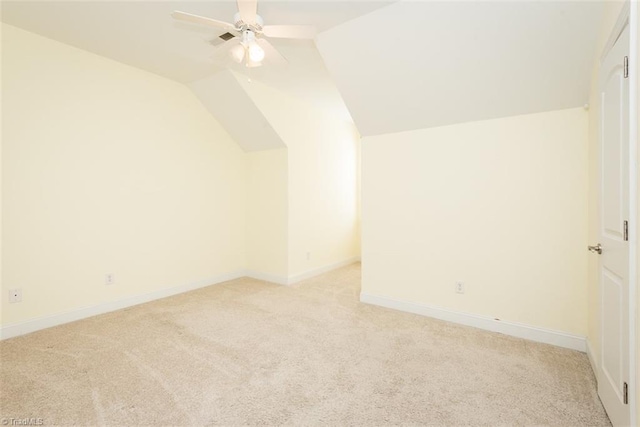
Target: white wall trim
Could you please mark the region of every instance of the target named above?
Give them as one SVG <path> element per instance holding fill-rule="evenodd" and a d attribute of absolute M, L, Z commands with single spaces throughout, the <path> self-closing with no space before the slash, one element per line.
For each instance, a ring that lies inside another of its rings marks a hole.
<path fill-rule="evenodd" d="M 299 282 L 319 275 L 354 263 L 360 261 L 360 256 L 355 256 L 342 261 L 307 271 L 307 272 L 302 273 L 291 276 L 290 275 L 286 284 L 291 285 Z"/>
<path fill-rule="evenodd" d="M 244 277 L 248 277 L 258 280 L 262 280 L 272 283 L 284 285 L 289 285 L 359 261 L 361 257 L 353 257 L 343 261 L 332 264 L 290 277 L 275 275 L 248 270 L 240 270 L 211 278 L 201 280 L 183 285 L 161 289 L 151 292 L 95 305 L 37 318 L 12 324 L 5 325 L 0 328 L 0 341 L 37 331 L 125 308 L 183 293 L 209 286 Z"/>
<path fill-rule="evenodd" d="M 630 245 L 630 258 L 629 303 L 630 307 L 629 318 L 629 358 L 630 368 L 629 372 L 630 418 L 631 425 L 639 425 L 639 412 L 637 394 L 640 387 L 638 383 L 638 365 L 640 361 L 637 353 L 638 327 L 638 290 L 638 226 L 637 222 L 638 214 L 638 180 L 639 174 L 637 161 L 640 141 L 640 125 L 638 116 L 640 112 L 638 69 L 640 62 L 640 23 L 638 19 L 638 1 L 628 2 L 629 8 L 629 23 L 630 27 L 629 54 L 629 130 L 630 146 L 629 150 L 630 164 L 630 214 L 632 233 L 632 241 Z"/>
<path fill-rule="evenodd" d="M 3 326 L 0 330 L 0 340 L 8 339 L 40 330 L 72 322 L 94 316 L 114 311 L 186 292 L 240 278 L 245 276 L 245 271 L 240 270 L 211 278 L 201 280 L 183 285 L 161 289 L 147 293 L 134 296 L 119 300 L 106 302 L 92 306 L 86 307 L 20 322 Z"/>
<path fill-rule="evenodd" d="M 630 14 L 630 2 L 627 0 L 622 6 L 619 15 L 606 43 L 602 51 L 600 58 L 600 63 L 602 63 L 606 57 L 608 53 L 613 47 L 626 26 L 630 24 L 629 20 Z"/>
<path fill-rule="evenodd" d="M 396 299 L 384 296 L 375 295 L 362 292 L 359 297 L 361 302 L 425 316 L 499 333 L 529 340 L 585 352 L 586 348 L 586 338 L 563 332 L 545 329 L 517 323 L 497 320 L 489 317 L 455 311 Z"/>
<path fill-rule="evenodd" d="M 592 345 L 588 338 L 586 340 L 586 352 L 593 372 L 597 383 L 599 377 L 597 368 L 597 364 L 594 357 L 594 350 Z"/>
<path fill-rule="evenodd" d="M 288 285 L 288 277 L 284 276 L 275 275 L 252 270 L 245 271 L 245 276 L 253 279 L 258 280 L 264 281 L 281 285 Z"/>

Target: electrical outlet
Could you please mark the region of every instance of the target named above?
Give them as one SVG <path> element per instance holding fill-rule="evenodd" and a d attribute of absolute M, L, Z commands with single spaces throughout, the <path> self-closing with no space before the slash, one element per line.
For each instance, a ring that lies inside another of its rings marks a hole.
<path fill-rule="evenodd" d="M 308 262 L 311 258 L 311 252 L 306 252 L 306 259 Z"/>
<path fill-rule="evenodd" d="M 455 292 L 459 294 L 464 294 L 465 292 L 465 286 L 463 282 L 456 282 L 455 287 Z"/>
<path fill-rule="evenodd" d="M 18 303 L 22 302 L 22 290 L 21 288 L 18 288 L 14 289 L 10 289 L 9 292 L 9 303 Z"/>
<path fill-rule="evenodd" d="M 114 274 L 110 273 L 107 273 L 105 276 L 104 284 L 107 285 L 111 285 L 115 282 L 115 278 Z"/>

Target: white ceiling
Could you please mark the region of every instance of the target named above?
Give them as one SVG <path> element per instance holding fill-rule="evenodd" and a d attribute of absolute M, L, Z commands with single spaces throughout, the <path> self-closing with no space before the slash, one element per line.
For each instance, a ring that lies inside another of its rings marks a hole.
<path fill-rule="evenodd" d="M 312 24 L 321 31 L 316 41 L 272 41 L 290 62 L 287 68 L 265 67 L 250 70 L 250 77 L 318 106 L 330 108 L 347 118 L 352 116 L 362 136 L 373 135 L 580 106 L 587 102 L 588 88 L 602 6 L 599 1 L 405 1 L 259 0 L 259 12 L 267 24 Z M 220 34 L 217 30 L 172 21 L 169 13 L 175 9 L 229 21 L 237 9 L 235 0 L 215 1 L 22 1 L 2 1 L 2 21 L 45 36 L 184 83 L 207 80 L 221 69 L 210 59 L 216 49 L 209 42 Z M 232 98 L 240 106 L 245 104 L 247 94 L 235 85 L 225 90 L 210 82 L 190 85 L 213 114 L 218 117 Z M 253 131 L 259 132 L 263 123 L 262 117 Z M 220 107 L 211 107 L 212 99 L 222 103 Z"/>
<path fill-rule="evenodd" d="M 361 134 L 365 136 L 581 106 L 587 102 L 589 85 L 602 9 L 602 3 L 590 1 L 537 1 L 417 2 L 401 1 L 328 30 L 318 36 L 317 46 Z"/>
<path fill-rule="evenodd" d="M 193 82 L 214 74 L 222 68 L 211 60 L 216 48 L 209 43 L 224 31 L 174 21 L 169 14 L 175 9 L 231 22 L 237 9 L 236 0 L 200 1 L 54 1 L 21 1 L 2 1 L 2 21 L 46 37 L 185 83 Z M 252 70 L 253 78 L 321 106 L 342 110 L 343 115 L 348 116 L 340 95 L 327 73 L 313 41 L 271 40 L 289 61 L 287 68 L 264 67 Z M 259 0 L 258 9 L 266 24 L 298 24 L 313 25 L 322 31 L 391 3 L 390 1 L 325 1 L 291 0 L 287 1 Z"/>

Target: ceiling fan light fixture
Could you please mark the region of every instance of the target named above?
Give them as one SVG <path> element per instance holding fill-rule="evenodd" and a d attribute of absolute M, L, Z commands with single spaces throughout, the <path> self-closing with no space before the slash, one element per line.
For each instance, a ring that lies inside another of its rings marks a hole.
<path fill-rule="evenodd" d="M 256 43 L 254 42 L 250 44 L 248 49 L 249 57 L 251 61 L 257 63 L 261 62 L 264 58 L 265 54 L 264 50 Z"/>
<path fill-rule="evenodd" d="M 254 31 L 248 29 L 243 32 L 243 38 L 242 43 L 246 48 L 249 59 L 252 63 L 260 63 L 264 59 L 265 55 L 264 50 L 260 47 L 256 41 L 256 35 Z"/>
<path fill-rule="evenodd" d="M 229 52 L 233 60 L 237 63 L 241 63 L 243 60 L 245 56 L 245 49 L 243 45 L 242 44 L 238 44 L 232 48 Z"/>
<path fill-rule="evenodd" d="M 215 39 L 215 44 L 212 40 L 211 44 L 219 47 L 214 54 L 213 59 L 228 55 L 238 64 L 244 63 L 248 68 L 261 66 L 263 60 L 267 56 L 270 64 L 277 65 L 286 65 L 287 61 L 267 39 L 271 38 L 292 39 L 314 39 L 317 30 L 312 26 L 306 25 L 264 25 L 264 21 L 257 13 L 257 6 L 258 0 L 236 0 L 238 12 L 234 15 L 233 23 L 218 20 L 185 12 L 175 11 L 171 14 L 175 20 L 211 27 L 226 32 Z M 221 43 L 218 39 L 224 40 Z"/>

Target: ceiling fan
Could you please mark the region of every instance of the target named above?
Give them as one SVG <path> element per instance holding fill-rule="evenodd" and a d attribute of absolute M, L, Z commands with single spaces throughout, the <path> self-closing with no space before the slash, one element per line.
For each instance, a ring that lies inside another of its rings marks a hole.
<path fill-rule="evenodd" d="M 228 53 L 236 63 L 243 63 L 247 67 L 260 67 L 265 58 L 271 63 L 286 63 L 286 60 L 265 37 L 270 38 L 303 39 L 313 39 L 316 33 L 315 27 L 306 25 L 264 25 L 262 17 L 257 14 L 257 0 L 237 0 L 238 12 L 234 16 L 233 23 L 226 22 L 175 10 L 171 15 L 176 20 L 203 25 L 226 31 L 221 37 L 225 40 L 225 44 L 218 49 L 216 56 Z"/>

